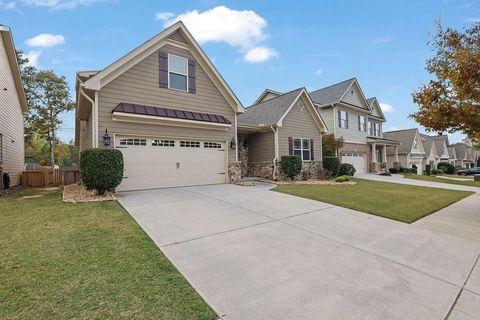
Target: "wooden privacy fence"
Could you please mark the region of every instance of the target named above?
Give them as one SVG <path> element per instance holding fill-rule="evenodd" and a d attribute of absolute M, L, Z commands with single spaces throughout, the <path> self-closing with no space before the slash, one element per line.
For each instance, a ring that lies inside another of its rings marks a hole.
<path fill-rule="evenodd" d="M 45 167 L 41 167 L 36 169 L 28 169 L 22 172 L 22 185 L 32 187 L 52 187 L 73 184 L 79 182 L 79 171 L 78 167 L 67 167 L 57 168 Z"/>

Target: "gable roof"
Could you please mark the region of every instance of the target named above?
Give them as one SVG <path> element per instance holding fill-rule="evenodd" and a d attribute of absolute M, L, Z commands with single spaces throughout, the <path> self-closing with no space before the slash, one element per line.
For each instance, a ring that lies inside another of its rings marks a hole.
<path fill-rule="evenodd" d="M 151 54 L 167 43 L 174 45 L 184 46 L 187 45 L 168 38 L 173 34 L 177 35 L 180 32 L 189 46 L 187 49 L 191 52 L 201 67 L 203 67 L 210 78 L 235 111 L 241 113 L 245 111 L 240 101 L 201 48 L 185 26 L 182 21 L 178 21 L 125 55 L 108 66 L 85 81 L 84 85 L 86 89 L 97 90 L 97 91 L 114 79 Z M 194 51 L 189 49 L 193 47 Z"/>
<path fill-rule="evenodd" d="M 372 97 L 368 99 L 367 98 L 367 102 L 371 111 L 372 111 L 372 116 L 378 118 L 377 116 L 373 115 L 374 108 L 376 109 L 378 114 L 380 114 L 380 118 L 384 120 L 386 120 L 385 116 L 382 109 L 381 108 L 377 98 L 376 97 Z"/>
<path fill-rule="evenodd" d="M 466 159 L 467 153 L 467 147 L 465 144 L 461 143 L 457 143 L 452 145 L 451 146 L 455 148 L 456 159 L 461 160 L 462 160 Z"/>
<path fill-rule="evenodd" d="M 10 28 L 0 24 L 0 36 L 2 37 L 6 50 L 7 58 L 14 80 L 17 93 L 21 108 L 23 113 L 26 113 L 28 109 L 28 106 L 23 85 L 19 68 L 16 55 L 14 42 Z"/>
<path fill-rule="evenodd" d="M 448 150 L 445 149 L 445 145 L 448 148 L 449 143 L 447 135 L 439 135 L 437 136 L 433 136 L 432 138 L 436 146 L 439 157 L 440 156 L 444 154 L 449 155 L 449 154 Z"/>
<path fill-rule="evenodd" d="M 434 143 L 432 138 L 429 136 L 424 134 L 420 134 L 421 138 L 423 139 L 422 142 L 424 146 L 425 152 L 428 154 L 430 154 Z"/>
<path fill-rule="evenodd" d="M 452 159 L 457 159 L 456 154 L 454 146 L 449 146 L 447 147 L 449 158 Z"/>
<path fill-rule="evenodd" d="M 385 132 L 383 133 L 384 137 L 390 139 L 398 141 L 401 143 L 398 149 L 398 152 L 403 154 L 407 154 L 411 153 L 414 141 L 418 132 L 418 128 L 413 128 L 411 129 L 399 130 L 395 131 Z"/>
<path fill-rule="evenodd" d="M 309 93 L 312 100 L 316 103 L 320 105 L 327 105 L 332 104 L 339 103 L 341 99 L 356 80 L 357 79 L 353 78 L 316 90 Z"/>
<path fill-rule="evenodd" d="M 265 89 L 255 101 L 253 104 L 254 105 L 261 102 L 265 97 L 268 94 L 272 94 L 278 96 L 283 94 L 280 92 L 269 89 Z"/>
<path fill-rule="evenodd" d="M 239 125 L 268 126 L 275 125 L 281 122 L 296 101 L 304 94 L 311 103 L 313 111 L 319 119 L 324 130 L 328 130 L 323 120 L 318 113 L 305 88 L 302 87 L 259 103 L 246 108 L 245 113 L 238 116 L 237 120 Z"/>

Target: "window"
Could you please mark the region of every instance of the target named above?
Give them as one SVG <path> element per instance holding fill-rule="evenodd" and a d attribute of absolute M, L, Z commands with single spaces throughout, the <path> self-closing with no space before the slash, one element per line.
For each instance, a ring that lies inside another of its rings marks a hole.
<path fill-rule="evenodd" d="M 175 141 L 173 140 L 163 140 L 155 139 L 153 140 L 152 141 L 152 146 L 172 147 L 175 147 Z"/>
<path fill-rule="evenodd" d="M 293 141 L 293 155 L 299 156 L 301 157 L 303 161 L 307 161 L 311 160 L 311 154 L 310 139 L 298 138 L 294 138 Z"/>
<path fill-rule="evenodd" d="M 368 123 L 368 132 L 370 136 L 373 136 L 374 135 L 373 132 L 372 122 L 370 120 Z"/>
<path fill-rule="evenodd" d="M 185 58 L 169 54 L 168 62 L 169 82 L 169 88 L 185 91 L 187 91 L 188 85 L 188 60 Z"/>
<path fill-rule="evenodd" d="M 125 139 L 120 139 L 120 145 L 123 146 L 129 145 L 142 146 L 146 146 L 146 139 L 138 138 L 127 138 Z"/>
<path fill-rule="evenodd" d="M 222 148 L 221 144 L 212 142 L 204 142 L 204 148 L 209 148 L 218 149 Z"/>
<path fill-rule="evenodd" d="M 196 141 L 180 141 L 180 147 L 193 148 L 200 148 L 200 142 Z"/>
<path fill-rule="evenodd" d="M 3 136 L 0 132 L 0 163 L 3 163 Z"/>
<path fill-rule="evenodd" d="M 377 163 L 382 163 L 382 158 L 381 149 L 377 148 L 375 154 L 376 152 L 376 159 Z"/>
<path fill-rule="evenodd" d="M 379 123 L 374 123 L 374 132 L 375 130 L 374 134 L 375 136 L 380 137 L 381 135 L 381 124 Z"/>
<path fill-rule="evenodd" d="M 340 110 L 338 111 L 339 123 L 339 127 L 342 128 L 348 129 L 348 113 L 345 111 Z"/>
<path fill-rule="evenodd" d="M 358 117 L 359 121 L 359 131 L 367 132 L 365 131 L 367 131 L 366 124 L 366 117 L 364 116 L 359 115 Z"/>

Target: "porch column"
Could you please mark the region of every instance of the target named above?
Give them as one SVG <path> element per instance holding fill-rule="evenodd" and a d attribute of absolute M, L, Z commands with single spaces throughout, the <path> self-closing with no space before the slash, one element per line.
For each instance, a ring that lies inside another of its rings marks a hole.
<path fill-rule="evenodd" d="M 372 151 L 371 149 L 372 157 L 372 163 L 376 163 L 377 162 L 376 159 L 376 144 L 374 143 L 372 143 L 371 147 Z"/>
<path fill-rule="evenodd" d="M 387 163 L 387 156 L 386 147 L 388 146 L 384 145 L 383 146 L 382 153 L 383 153 L 382 157 L 383 157 L 382 161 L 383 163 Z"/>
<path fill-rule="evenodd" d="M 399 162 L 398 151 L 398 146 L 395 146 L 395 157 L 397 164 Z"/>

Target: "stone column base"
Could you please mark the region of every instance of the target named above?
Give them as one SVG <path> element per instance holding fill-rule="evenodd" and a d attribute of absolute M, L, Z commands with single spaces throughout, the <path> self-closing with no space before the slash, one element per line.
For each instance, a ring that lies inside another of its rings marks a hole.
<path fill-rule="evenodd" d="M 231 161 L 228 166 L 228 170 L 229 182 L 232 183 L 236 183 L 241 180 L 241 175 L 242 177 L 241 170 L 241 162 L 239 161 Z"/>

